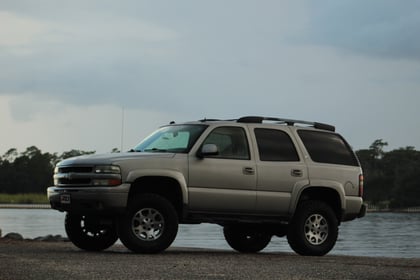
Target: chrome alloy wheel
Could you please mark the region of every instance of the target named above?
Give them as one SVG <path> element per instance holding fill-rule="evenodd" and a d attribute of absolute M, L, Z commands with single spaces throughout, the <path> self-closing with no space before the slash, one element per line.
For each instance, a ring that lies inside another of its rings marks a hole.
<path fill-rule="evenodd" d="M 327 239 L 329 231 L 328 223 L 327 221 L 322 215 L 318 214 L 312 214 L 312 215 L 308 217 L 306 221 L 304 226 L 305 236 L 308 242 L 313 245 L 319 245 L 325 242 Z"/>
<path fill-rule="evenodd" d="M 155 209 L 151 208 L 143 208 L 138 211 L 133 217 L 132 222 L 132 229 L 134 234 L 140 239 L 144 241 L 154 241 L 158 239 L 162 234 L 164 230 L 165 221 L 161 213 Z"/>

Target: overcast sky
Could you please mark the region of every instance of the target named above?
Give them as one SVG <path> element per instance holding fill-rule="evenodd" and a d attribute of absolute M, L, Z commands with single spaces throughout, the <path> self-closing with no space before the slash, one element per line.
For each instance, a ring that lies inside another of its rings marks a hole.
<path fill-rule="evenodd" d="M 390 144 L 388 149 L 410 146 L 420 148 L 420 1 L 355 0 L 325 1 L 236 0 L 188 1 L 180 0 L 126 1 L 84 0 L 61 1 L 53 0 L 0 0 L 0 156 L 12 147 L 21 152 L 33 144 L 45 152 L 60 152 L 76 149 L 108 152 L 115 147 L 129 149 L 158 126 L 174 121 L 178 122 L 205 118 L 234 118 L 246 115 L 259 115 L 319 121 L 334 124 L 355 149 L 368 148 L 375 139 L 382 139 Z"/>

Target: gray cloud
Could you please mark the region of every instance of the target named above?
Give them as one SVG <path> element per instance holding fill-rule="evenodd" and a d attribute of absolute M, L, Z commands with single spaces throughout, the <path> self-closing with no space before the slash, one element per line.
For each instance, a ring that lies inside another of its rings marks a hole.
<path fill-rule="evenodd" d="M 288 5 L 280 5 L 275 1 L 266 2 L 264 6 L 253 1 L 241 2 L 226 6 L 223 1 L 199 4 L 194 1 L 177 2 L 165 1 L 153 5 L 133 2 L 123 9 L 108 2 L 93 13 L 81 12 L 77 4 L 69 8 L 62 18 L 55 16 L 62 8 L 49 1 L 43 1 L 45 9 L 8 3 L 10 13 L 20 20 L 38 24 L 43 28 L 29 36 L 30 41 L 15 46 L 10 42 L 6 45 L 0 46 L 4 51 L 0 58 L 0 62 L 7 67 L 8 73 L 0 74 L 0 92 L 20 94 L 30 92 L 62 99 L 75 104 L 115 103 L 130 107 L 201 111 L 200 106 L 190 106 L 188 101 L 198 100 L 202 105 L 227 110 L 235 103 L 255 99 L 254 92 L 261 89 L 261 83 L 266 84 L 263 71 L 271 71 L 273 55 L 280 50 L 282 32 L 286 32 L 287 12 Z M 232 102 L 221 102 L 229 96 Z M 23 53 L 16 52 L 20 48 Z"/>
<path fill-rule="evenodd" d="M 122 107 L 132 111 L 153 112 L 153 116 L 176 116 L 183 120 L 211 117 L 231 118 L 251 114 L 289 117 L 331 122 L 345 131 L 355 131 L 353 143 L 359 147 L 368 145 L 377 137 L 387 140 L 391 138 L 387 125 L 368 126 L 379 118 L 372 108 L 380 108 L 380 117 L 395 126 L 402 122 L 413 125 L 418 114 L 414 105 L 419 103 L 419 37 L 416 33 L 419 25 L 419 3 L 409 0 L 402 2 L 385 0 L 361 1 L 261 1 L 251 0 L 221 1 L 168 0 L 164 1 L 89 1 L 76 0 L 69 2 L 50 0 L 3 0 L 0 6 L 0 65 L 0 96 L 20 96 L 9 107 L 15 120 L 30 122 L 46 110 L 42 103 L 53 100 L 52 108 L 56 106 L 82 108 L 109 105 L 117 112 Z M 396 112 L 394 103 L 405 113 L 390 115 L 385 112 Z M 357 135 L 359 123 L 365 126 L 362 135 Z M 38 99 L 35 107 L 28 102 Z M 53 111 L 40 115 L 55 115 Z"/>
<path fill-rule="evenodd" d="M 420 2 L 413 0 L 402 1 L 392 0 L 383 0 L 361 1 L 345 0 L 343 1 L 321 1 L 311 2 L 310 9 L 310 19 L 308 23 L 308 29 L 304 37 L 300 39 L 306 42 L 328 45 L 344 50 L 365 55 L 384 57 L 394 59 L 420 59 L 420 32 L 418 27 L 420 26 Z"/>

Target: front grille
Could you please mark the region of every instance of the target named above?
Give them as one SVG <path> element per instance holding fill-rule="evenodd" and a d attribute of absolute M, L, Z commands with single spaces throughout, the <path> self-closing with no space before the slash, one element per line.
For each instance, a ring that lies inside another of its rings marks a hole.
<path fill-rule="evenodd" d="M 87 167 L 85 166 L 79 167 L 75 166 L 77 167 L 61 167 L 58 169 L 59 173 L 91 173 L 93 169 L 93 167 Z"/>
<path fill-rule="evenodd" d="M 67 188 L 91 187 L 94 186 L 96 187 L 101 186 L 116 186 L 122 183 L 120 169 L 118 166 L 104 165 L 100 166 L 72 165 L 66 166 L 60 166 L 55 169 L 54 180 L 54 185 L 58 187 Z"/>
<path fill-rule="evenodd" d="M 91 183 L 91 179 L 75 179 L 61 178 L 58 180 L 58 184 L 61 185 L 68 185 L 66 186 L 73 185 L 90 185 Z"/>
<path fill-rule="evenodd" d="M 92 179 L 96 176 L 93 174 L 94 166 L 62 166 L 55 171 L 57 172 L 54 176 L 55 184 L 60 187 L 75 187 L 92 186 Z"/>

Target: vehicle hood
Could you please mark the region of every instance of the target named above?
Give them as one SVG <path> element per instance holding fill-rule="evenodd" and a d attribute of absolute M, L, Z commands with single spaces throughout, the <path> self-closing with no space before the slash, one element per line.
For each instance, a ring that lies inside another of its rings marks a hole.
<path fill-rule="evenodd" d="M 160 153 L 152 152 L 154 153 L 140 152 L 129 152 L 125 153 L 111 153 L 107 154 L 87 155 L 75 157 L 63 160 L 57 164 L 57 166 L 78 165 L 101 165 L 112 164 L 120 161 L 129 160 L 140 160 L 144 159 L 144 160 L 152 158 L 172 158 L 176 155 L 173 153 Z"/>

